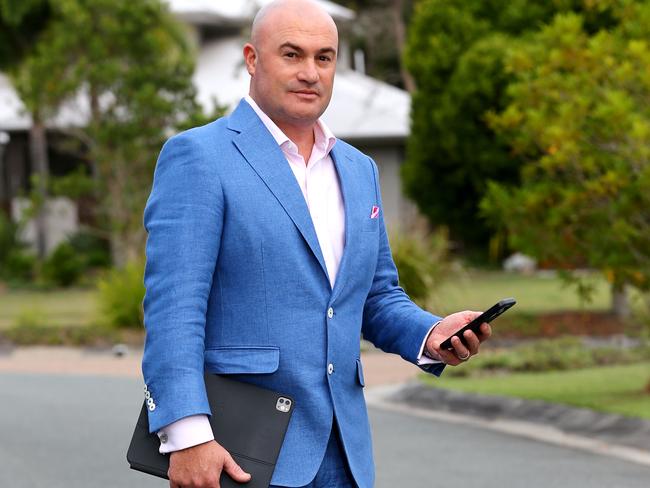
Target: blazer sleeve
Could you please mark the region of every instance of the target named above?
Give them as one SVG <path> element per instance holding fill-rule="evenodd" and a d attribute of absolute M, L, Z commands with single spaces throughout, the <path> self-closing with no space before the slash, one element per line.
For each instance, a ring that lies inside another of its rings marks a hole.
<path fill-rule="evenodd" d="M 149 404 L 149 428 L 154 432 L 179 419 L 192 415 L 211 414 L 204 385 L 204 344 L 207 306 L 220 246 L 224 206 L 223 194 L 213 158 L 203 152 L 200 145 L 189 133 L 181 133 L 167 141 L 162 149 L 155 170 L 152 190 L 144 211 L 144 226 L 148 233 L 146 249 L 144 316 L 146 335 L 142 368 L 147 390 L 152 400 Z"/>
<path fill-rule="evenodd" d="M 364 306 L 362 332 L 365 338 L 384 351 L 398 354 L 408 361 L 416 364 L 421 347 L 431 328 L 441 318 L 422 309 L 413 302 L 398 284 L 398 273 L 391 252 L 382 211 L 379 216 L 379 248 L 376 268 L 371 287 Z M 370 158 L 378 206 L 382 209 L 377 166 Z M 422 367 L 425 371 L 439 375 L 444 367 L 443 363 Z"/>

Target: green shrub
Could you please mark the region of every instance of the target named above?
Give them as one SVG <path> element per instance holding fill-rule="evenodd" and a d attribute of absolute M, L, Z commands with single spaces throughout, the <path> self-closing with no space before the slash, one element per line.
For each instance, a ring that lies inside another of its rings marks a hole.
<path fill-rule="evenodd" d="M 11 221 L 5 214 L 0 211 L 0 278 L 10 281 L 25 282 L 33 279 L 36 262 L 36 258 L 25 250 L 26 246 L 18 239 L 19 229 L 19 225 Z"/>
<path fill-rule="evenodd" d="M 15 320 L 15 325 L 3 332 L 3 336 L 16 345 L 30 345 L 34 344 L 47 345 L 60 345 L 61 341 L 57 334 L 53 334 L 51 329 L 46 325 L 46 318 L 43 312 L 38 309 L 23 309 L 17 316 Z"/>
<path fill-rule="evenodd" d="M 84 264 L 81 258 L 77 254 L 73 247 L 67 242 L 61 242 L 57 247 L 44 262 L 42 268 L 42 274 L 45 281 L 54 285 L 66 287 L 76 283 L 84 270 Z"/>
<path fill-rule="evenodd" d="M 12 251 L 18 247 L 17 236 L 18 226 L 14 223 L 0 210 L 0 264 L 3 264 L 6 258 Z"/>
<path fill-rule="evenodd" d="M 115 330 L 104 326 L 95 325 L 89 326 L 53 326 L 47 325 L 40 314 L 25 313 L 18 318 L 15 325 L 5 330 L 0 333 L 1 338 L 16 345 L 35 345 L 58 346 L 62 345 L 73 346 L 94 346 L 115 344 L 119 339 Z"/>
<path fill-rule="evenodd" d="M 434 287 L 439 286 L 449 267 L 448 259 L 449 242 L 447 232 L 443 230 L 428 235 L 418 232 L 407 235 L 393 233 L 390 238 L 392 255 L 399 274 L 399 284 L 413 300 L 420 303 L 425 300 Z"/>
<path fill-rule="evenodd" d="M 100 308 L 107 324 L 121 328 L 135 328 L 143 326 L 143 312 L 142 305 L 145 291 L 143 279 L 144 269 L 142 263 L 130 263 L 122 269 L 113 269 L 98 283 Z"/>
<path fill-rule="evenodd" d="M 34 280 L 37 261 L 36 256 L 18 249 L 13 249 L 5 258 L 3 263 L 0 266 L 0 277 L 10 281 L 22 283 L 28 282 Z"/>
<path fill-rule="evenodd" d="M 461 377 L 476 375 L 483 373 L 504 372 L 530 372 L 561 371 L 598 366 L 629 364 L 650 359 L 650 345 L 645 344 L 632 348 L 625 348 L 609 346 L 586 347 L 578 337 L 564 337 L 564 338 L 539 340 L 508 349 L 486 350 L 466 364 L 456 368 L 449 368 L 445 371 L 445 375 Z"/>
<path fill-rule="evenodd" d="M 104 239 L 85 231 L 81 231 L 70 237 L 69 242 L 72 247 L 83 262 L 85 269 L 92 268 L 108 268 L 111 264 L 111 260 L 109 243 Z"/>

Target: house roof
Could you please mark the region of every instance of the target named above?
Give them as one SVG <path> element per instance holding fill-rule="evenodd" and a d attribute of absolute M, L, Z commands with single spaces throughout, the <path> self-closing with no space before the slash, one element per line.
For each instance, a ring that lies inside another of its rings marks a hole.
<path fill-rule="evenodd" d="M 182 19 L 188 22 L 201 25 L 212 24 L 221 25 L 225 24 L 238 25 L 248 25 L 259 8 L 271 2 L 273 0 L 166 0 L 172 12 Z M 353 20 L 355 16 L 354 11 L 327 0 L 315 0 L 337 21 Z"/>
<path fill-rule="evenodd" d="M 370 140 L 403 139 L 409 135 L 410 96 L 407 92 L 339 65 L 335 80 L 332 100 L 323 117 L 325 122 L 338 137 L 351 140 L 365 139 Z M 198 100 L 209 111 L 215 102 L 233 109 L 244 95 L 248 92 L 249 76 L 243 63 L 242 49 L 245 39 L 233 36 L 209 41 L 201 46 L 198 56 L 194 80 L 198 93 Z M 218 18 L 230 18 L 232 22 L 246 15 L 245 24 L 249 23 L 253 12 L 262 4 L 271 0 L 231 0 L 227 2 L 214 0 L 169 0 L 173 12 L 183 16 L 190 13 L 212 19 L 218 26 L 224 24 Z M 0 129 L 11 130 L 26 130 L 30 125 L 30 119 L 24 112 L 24 107 L 7 78 L 0 73 Z M 67 104 L 49 125 L 54 127 L 68 125 L 81 125 L 87 120 L 88 108 L 83 96 Z M 330 13 L 342 16 L 355 15 L 351 11 L 330 2 L 319 0 Z"/>

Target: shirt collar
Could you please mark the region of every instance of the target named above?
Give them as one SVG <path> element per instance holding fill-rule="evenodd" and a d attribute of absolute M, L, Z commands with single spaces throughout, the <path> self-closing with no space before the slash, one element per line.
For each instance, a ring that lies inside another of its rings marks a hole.
<path fill-rule="evenodd" d="M 286 146 L 293 147 L 297 152 L 297 147 L 275 123 L 268 117 L 251 97 L 248 95 L 243 98 L 251 107 L 271 134 L 279 146 Z M 323 121 L 319 119 L 316 124 L 314 130 L 314 146 L 327 155 L 336 143 L 336 138 L 331 131 Z"/>

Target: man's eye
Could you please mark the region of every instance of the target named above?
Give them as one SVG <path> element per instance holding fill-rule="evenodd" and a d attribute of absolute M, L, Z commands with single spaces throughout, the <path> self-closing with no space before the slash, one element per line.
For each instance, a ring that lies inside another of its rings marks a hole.
<path fill-rule="evenodd" d="M 331 61 L 331 58 L 327 56 L 320 56 L 319 59 L 320 61 L 327 62 Z"/>
<path fill-rule="evenodd" d="M 287 52 L 289 53 L 285 53 L 284 56 L 290 58 L 295 58 L 297 55 L 297 53 L 293 52 Z"/>

